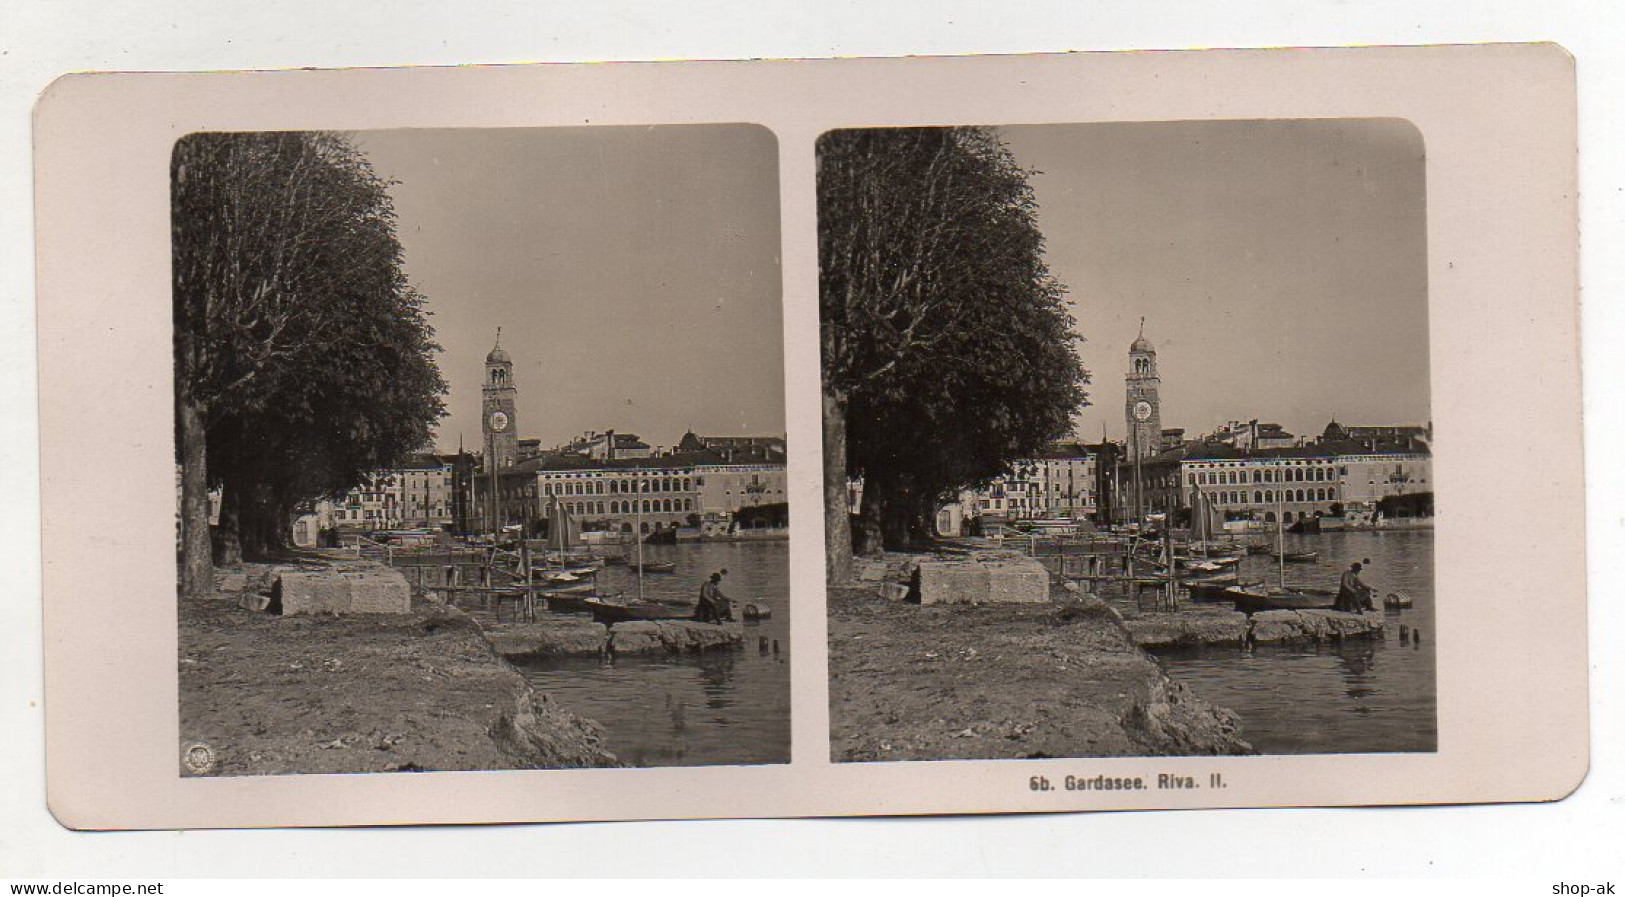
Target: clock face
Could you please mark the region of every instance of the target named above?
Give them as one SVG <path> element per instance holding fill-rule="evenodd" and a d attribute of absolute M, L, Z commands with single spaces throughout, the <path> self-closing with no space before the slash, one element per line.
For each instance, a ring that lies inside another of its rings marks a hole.
<path fill-rule="evenodd" d="M 493 431 L 499 432 L 503 431 L 507 428 L 509 421 L 508 415 L 504 412 L 499 410 L 492 413 L 489 418 L 490 426 Z"/>
<path fill-rule="evenodd" d="M 1152 407 L 1149 402 L 1142 400 L 1135 404 L 1133 411 L 1133 415 L 1136 420 L 1143 422 L 1149 420 L 1152 414 Z"/>

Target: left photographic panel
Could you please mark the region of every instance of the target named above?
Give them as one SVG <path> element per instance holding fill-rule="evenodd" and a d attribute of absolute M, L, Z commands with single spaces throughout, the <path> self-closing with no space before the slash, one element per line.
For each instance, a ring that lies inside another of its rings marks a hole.
<path fill-rule="evenodd" d="M 749 123 L 639 127 L 195 133 L 178 140 L 171 155 L 180 771 L 183 776 L 771 764 L 790 762 L 789 578 L 778 152 L 773 132 Z"/>

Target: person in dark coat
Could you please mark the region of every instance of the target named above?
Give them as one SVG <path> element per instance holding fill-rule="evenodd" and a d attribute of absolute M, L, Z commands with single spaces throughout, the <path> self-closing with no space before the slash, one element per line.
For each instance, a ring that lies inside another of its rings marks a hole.
<path fill-rule="evenodd" d="M 713 573 L 702 586 L 696 612 L 696 620 L 703 622 L 716 622 L 731 621 L 733 617 L 730 600 L 721 592 L 720 585 L 724 571 Z"/>
<path fill-rule="evenodd" d="M 1342 575 L 1338 594 L 1334 603 L 1334 609 L 1352 613 L 1361 613 L 1369 603 L 1370 587 L 1365 584 L 1359 576 L 1362 566 L 1359 562 L 1355 562 Z"/>
<path fill-rule="evenodd" d="M 716 618 L 715 605 L 715 597 L 719 591 L 720 575 L 713 572 L 708 579 L 702 584 L 696 609 L 695 619 L 700 622 L 714 622 Z"/>

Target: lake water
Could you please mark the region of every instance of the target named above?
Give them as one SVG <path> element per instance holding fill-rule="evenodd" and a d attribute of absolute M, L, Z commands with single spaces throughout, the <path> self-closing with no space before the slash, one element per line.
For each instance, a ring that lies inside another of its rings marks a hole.
<path fill-rule="evenodd" d="M 1382 639 L 1300 649 L 1261 647 L 1251 651 L 1210 648 L 1198 653 L 1159 655 L 1167 672 L 1204 699 L 1237 712 L 1243 720 L 1242 736 L 1264 754 L 1424 752 L 1437 750 L 1433 533 L 1423 532 L 1355 532 L 1285 537 L 1287 550 L 1319 551 L 1318 565 L 1286 564 L 1287 584 L 1333 588 L 1349 563 L 1370 558 L 1373 563 L 1361 576 L 1381 597 L 1396 591 L 1414 599 L 1413 608 L 1385 612 L 1388 625 Z M 1254 555 L 1243 562 L 1242 580 L 1276 580 L 1279 571 L 1271 557 Z M 1400 625 L 1423 631 L 1421 643 L 1401 644 Z"/>
<path fill-rule="evenodd" d="M 693 607 L 702 583 L 714 570 L 728 569 L 722 590 L 735 604 L 735 615 L 746 602 L 764 603 L 773 611 L 770 620 L 744 624 L 745 648 L 674 657 L 630 657 L 601 661 L 595 658 L 553 660 L 519 665 L 533 686 L 546 691 L 558 705 L 605 726 L 607 747 L 624 763 L 639 767 L 787 763 L 790 758 L 790 670 L 788 541 L 644 546 L 645 562 L 675 562 L 675 573 L 644 575 L 644 600 Z M 599 576 L 601 591 L 622 591 L 630 600 L 637 597 L 637 579 L 629 566 L 609 566 Z"/>

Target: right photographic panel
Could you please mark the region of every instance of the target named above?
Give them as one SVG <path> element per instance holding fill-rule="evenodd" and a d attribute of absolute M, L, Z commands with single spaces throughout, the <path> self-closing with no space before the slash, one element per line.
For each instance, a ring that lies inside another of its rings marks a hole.
<path fill-rule="evenodd" d="M 1408 121 L 1383 118 L 1103 123 L 850 129 L 827 132 L 818 140 L 818 206 L 832 760 L 839 762 L 1250 754 L 1339 754 L 1437 751 L 1437 722 L 1425 155 L 1421 134 Z"/>

